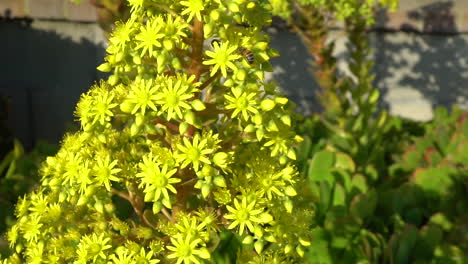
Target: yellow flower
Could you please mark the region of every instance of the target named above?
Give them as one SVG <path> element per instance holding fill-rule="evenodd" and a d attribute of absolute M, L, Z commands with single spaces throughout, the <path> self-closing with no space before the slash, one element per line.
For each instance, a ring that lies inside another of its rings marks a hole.
<path fill-rule="evenodd" d="M 207 164 L 211 164 L 210 160 L 206 158 L 205 154 L 209 154 L 213 152 L 213 149 L 207 149 L 207 139 L 202 139 L 200 142 L 200 138 L 199 134 L 195 134 L 191 143 L 185 136 L 183 139 L 184 145 L 180 144 L 177 144 L 177 149 L 183 153 L 181 153 L 176 155 L 176 157 L 179 162 L 183 162 L 181 167 L 184 168 L 189 164 L 192 163 L 195 171 L 197 171 L 201 162 Z"/>
<path fill-rule="evenodd" d="M 228 229 L 232 229 L 239 226 L 239 234 L 242 235 L 246 226 L 253 234 L 254 230 L 254 223 L 262 223 L 261 219 L 256 216 L 264 211 L 261 209 L 254 209 L 256 205 L 256 201 L 255 200 L 247 204 L 247 198 L 243 197 L 241 204 L 237 198 L 234 200 L 234 204 L 235 208 L 228 205 L 226 207 L 230 214 L 226 215 L 224 218 L 234 220 L 228 227 Z"/>
<path fill-rule="evenodd" d="M 213 58 L 203 62 L 203 64 L 208 65 L 215 65 L 212 69 L 210 74 L 211 76 L 215 75 L 219 68 L 221 70 L 223 77 L 227 77 L 227 67 L 233 70 L 237 70 L 237 66 L 232 62 L 242 57 L 237 53 L 237 47 L 231 44 L 227 41 L 220 46 L 218 42 L 214 42 L 213 45 L 214 51 L 207 50 L 206 53 L 210 58 Z"/>
<path fill-rule="evenodd" d="M 232 118 L 236 117 L 241 112 L 244 120 L 248 121 L 251 114 L 257 114 L 258 110 L 255 107 L 258 103 L 253 99 L 256 95 L 256 93 L 249 93 L 245 92 L 240 88 L 236 87 L 231 90 L 234 97 L 230 95 L 223 95 L 229 103 L 226 107 L 226 109 L 234 109 L 234 110 L 231 116 Z"/>

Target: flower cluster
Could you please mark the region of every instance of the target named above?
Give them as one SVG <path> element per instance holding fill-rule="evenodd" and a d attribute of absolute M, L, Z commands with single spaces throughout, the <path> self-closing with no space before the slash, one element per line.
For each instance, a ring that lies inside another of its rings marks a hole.
<path fill-rule="evenodd" d="M 269 23 L 271 7 L 268 1 L 217 0 L 145 1 L 131 0 L 131 17 L 125 22 L 119 22 L 110 37 L 106 60 L 98 69 L 112 73 L 108 79 L 96 84 L 80 98 L 75 114 L 81 125 L 80 131 L 65 135 L 58 153 L 45 161 L 40 171 L 42 178 L 40 188 L 22 199 L 17 206 L 17 222 L 8 233 L 8 239 L 15 252 L 4 263 L 210 263 L 216 258 L 235 260 L 237 254 L 248 263 L 277 259 L 291 263 L 300 261 L 310 238 L 306 228 L 311 213 L 295 210 L 294 203 L 300 199 L 295 187 L 302 182 L 292 162 L 296 157 L 293 146 L 302 139 L 293 133 L 290 112 L 291 104 L 277 93 L 273 84 L 264 80 L 264 71 L 272 69 L 268 59 L 278 54 L 268 46 L 268 36 L 261 32 L 261 26 Z M 242 250 L 225 246 L 236 239 Z M 216 38 L 212 48 L 208 44 Z"/>

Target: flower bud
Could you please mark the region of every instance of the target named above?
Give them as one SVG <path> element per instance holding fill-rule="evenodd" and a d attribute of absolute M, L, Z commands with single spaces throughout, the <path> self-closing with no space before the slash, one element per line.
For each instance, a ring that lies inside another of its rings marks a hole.
<path fill-rule="evenodd" d="M 288 115 L 282 115 L 284 116 L 280 116 L 282 117 L 280 118 L 283 123 L 284 124 L 288 126 L 291 126 L 291 117 Z"/>
<path fill-rule="evenodd" d="M 102 72 L 110 72 L 112 68 L 110 64 L 106 62 L 107 63 L 104 63 L 98 66 L 97 69 L 98 70 Z"/>
<path fill-rule="evenodd" d="M 311 242 L 303 238 L 299 237 L 299 242 L 301 245 L 306 247 L 311 245 Z"/>
<path fill-rule="evenodd" d="M 194 113 L 190 111 L 189 111 L 184 114 L 184 118 L 187 123 L 193 125 L 196 123 L 196 117 Z"/>
<path fill-rule="evenodd" d="M 125 113 L 131 113 L 131 112 L 134 107 L 133 103 L 132 103 L 129 101 L 125 101 L 121 104 L 120 105 L 120 110 Z"/>
<path fill-rule="evenodd" d="M 247 74 L 245 70 L 243 69 L 239 69 L 236 74 L 236 78 L 241 81 L 244 81 L 246 78 Z"/>
<path fill-rule="evenodd" d="M 101 133 L 101 135 L 100 133 L 97 137 L 98 140 L 104 144 L 105 144 L 107 140 L 105 135 Z"/>
<path fill-rule="evenodd" d="M 211 190 L 211 186 L 208 184 L 204 184 L 201 189 L 202 195 L 204 198 L 208 197 L 208 194 L 209 196 Z"/>
<path fill-rule="evenodd" d="M 247 9 L 251 10 L 255 8 L 256 5 L 255 2 L 249 2 L 246 7 L 247 7 Z"/>
<path fill-rule="evenodd" d="M 288 100 L 286 97 L 276 97 L 275 100 L 276 103 L 283 105 L 287 104 Z"/>
<path fill-rule="evenodd" d="M 287 186 L 284 191 L 286 192 L 284 193 L 288 196 L 296 196 L 297 194 L 296 190 L 291 186 Z"/>
<path fill-rule="evenodd" d="M 292 213 L 293 205 L 293 204 L 291 200 L 285 200 L 283 203 L 283 204 L 285 207 L 288 213 Z"/>
<path fill-rule="evenodd" d="M 139 128 L 135 123 L 131 125 L 130 130 L 130 134 L 132 137 L 137 135 L 139 131 Z"/>
<path fill-rule="evenodd" d="M 83 196 L 80 196 L 79 200 L 78 198 L 77 206 L 81 206 L 87 203 L 88 202 L 88 198 L 86 196 L 82 195 Z"/>
<path fill-rule="evenodd" d="M 121 62 L 123 60 L 124 56 L 125 56 L 123 52 L 120 52 L 116 54 L 115 61 L 117 62 Z"/>
<path fill-rule="evenodd" d="M 206 107 L 202 101 L 198 99 L 191 101 L 192 108 L 196 110 L 197 111 L 201 111 L 205 109 L 206 109 Z"/>
<path fill-rule="evenodd" d="M 264 245 L 263 241 L 259 241 L 261 240 L 257 241 L 254 243 L 254 247 L 257 253 L 260 254 L 261 254 L 261 253 L 263 249 Z"/>
<path fill-rule="evenodd" d="M 217 21 L 220 17 L 220 12 L 218 10 L 214 10 L 210 12 L 210 18 L 215 21 Z"/>
<path fill-rule="evenodd" d="M 162 207 L 163 207 L 161 202 L 159 201 L 155 202 L 154 201 L 152 209 L 154 214 L 158 214 L 162 209 Z"/>
<path fill-rule="evenodd" d="M 261 125 L 263 121 L 262 115 L 260 114 L 256 114 L 253 118 L 253 122 L 257 125 Z"/>
<path fill-rule="evenodd" d="M 179 124 L 179 133 L 180 135 L 184 135 L 187 131 L 189 127 L 189 124 L 187 122 L 183 122 Z"/>
<path fill-rule="evenodd" d="M 240 9 L 238 5 L 236 3 L 232 2 L 231 2 L 228 7 L 231 12 L 236 13 L 240 11 Z"/>
<path fill-rule="evenodd" d="M 287 156 L 289 158 L 292 160 L 296 160 L 296 153 L 294 149 L 292 148 L 291 147 L 288 151 Z"/>
<path fill-rule="evenodd" d="M 253 243 L 254 239 L 252 236 L 249 235 L 245 237 L 242 242 L 244 244 L 249 245 Z"/>
<path fill-rule="evenodd" d="M 109 76 L 107 83 L 108 82 L 111 86 L 115 86 L 118 82 L 119 81 L 119 77 L 116 75 L 113 75 Z"/>
<path fill-rule="evenodd" d="M 144 120 L 144 116 L 141 114 L 137 114 L 135 118 L 135 124 L 139 127 L 143 124 Z"/>
<path fill-rule="evenodd" d="M 297 254 L 301 257 L 303 257 L 305 252 L 304 253 L 304 249 L 300 246 L 297 246 L 296 249 Z"/>
<path fill-rule="evenodd" d="M 174 43 L 173 41 L 169 39 L 165 39 L 163 42 L 163 45 L 166 50 L 171 51 L 174 47 Z"/>
<path fill-rule="evenodd" d="M 255 126 L 251 124 L 250 124 L 244 128 L 244 132 L 251 133 L 255 131 Z"/>
<path fill-rule="evenodd" d="M 136 55 L 132 57 L 132 60 L 134 64 L 140 65 L 142 63 L 141 58 L 137 55 Z"/>
<path fill-rule="evenodd" d="M 226 182 L 224 178 L 225 177 L 218 175 L 220 176 L 216 176 L 214 179 L 214 184 L 219 187 L 226 187 Z"/>
<path fill-rule="evenodd" d="M 102 214 L 104 214 L 104 207 L 101 201 L 99 200 L 95 202 L 94 207 L 96 210 L 98 212 Z"/>
<path fill-rule="evenodd" d="M 224 152 L 217 152 L 213 157 L 213 162 L 218 166 L 222 168 L 226 167 L 227 165 L 228 154 Z"/>
<path fill-rule="evenodd" d="M 182 65 L 179 59 L 177 58 L 173 58 L 171 64 L 174 69 L 181 69 L 182 67 Z"/>
<path fill-rule="evenodd" d="M 263 223 L 269 223 L 273 221 L 273 216 L 271 214 L 267 213 L 263 213 L 260 215 L 260 219 L 261 219 Z"/>

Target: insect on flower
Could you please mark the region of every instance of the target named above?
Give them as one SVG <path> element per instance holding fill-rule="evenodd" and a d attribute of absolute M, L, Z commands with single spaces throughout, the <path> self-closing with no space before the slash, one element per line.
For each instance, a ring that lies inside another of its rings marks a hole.
<path fill-rule="evenodd" d="M 254 63 L 255 59 L 254 58 L 254 53 L 250 50 L 247 48 L 242 46 L 237 49 L 237 53 L 243 57 L 250 65 Z M 220 44 L 221 41 L 218 39 L 213 39 L 211 42 L 211 46 L 214 47 L 214 43 L 216 43 Z"/>

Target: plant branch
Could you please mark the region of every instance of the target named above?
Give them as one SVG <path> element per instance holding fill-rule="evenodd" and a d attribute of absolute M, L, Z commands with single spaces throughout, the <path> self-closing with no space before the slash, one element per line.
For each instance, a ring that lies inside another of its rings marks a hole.
<path fill-rule="evenodd" d="M 203 50 L 204 35 L 203 30 L 203 22 L 198 20 L 195 16 L 194 23 L 192 33 L 192 40 L 191 44 L 192 46 L 191 63 L 189 67 L 188 72 L 196 76 L 194 82 L 198 82 L 200 78 L 203 68 L 202 60 Z"/>

